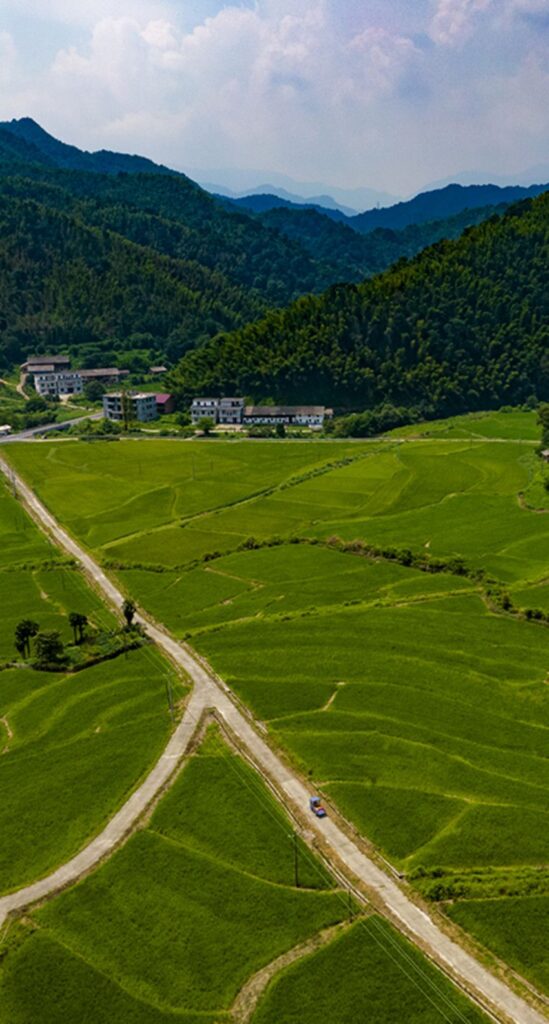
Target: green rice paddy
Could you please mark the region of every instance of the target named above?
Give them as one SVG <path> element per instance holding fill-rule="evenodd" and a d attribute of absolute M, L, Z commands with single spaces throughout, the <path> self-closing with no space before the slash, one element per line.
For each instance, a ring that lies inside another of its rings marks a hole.
<path fill-rule="evenodd" d="M 155 650 L 145 647 L 75 673 L 42 672 L 14 664 L 14 628 L 23 617 L 35 620 L 42 630 L 59 630 L 65 643 L 72 639 L 67 615 L 74 610 L 87 615 L 91 626 L 110 630 L 117 624 L 114 616 L 87 585 L 80 571 L 63 564 L 60 554 L 45 539 L 2 483 L 0 487 L 0 533 L 4 539 L 0 569 L 2 616 L 0 630 L 0 732 L 0 892 L 10 891 L 43 876 L 73 855 L 113 814 L 155 761 L 167 739 L 171 726 L 165 693 L 165 675 L 173 673 Z M 173 681 L 180 694 L 182 684 Z"/>
<path fill-rule="evenodd" d="M 68 1021 L 98 1024 L 163 1024 L 169 1022 L 217 1024 L 232 1019 L 231 1011 L 242 987 L 258 971 L 328 927 L 340 925 L 321 952 L 274 977 L 261 1000 L 254 1020 L 330 1020 L 331 1024 L 348 1024 L 351 1003 L 363 1024 L 393 1021 L 404 1005 L 410 1024 L 436 1024 L 443 1019 L 482 1024 L 484 1018 L 433 968 L 376 917 L 364 917 L 300 842 L 298 846 L 298 888 L 294 871 L 294 843 L 292 826 L 256 775 L 211 729 L 197 754 L 192 757 L 145 827 L 93 875 L 14 925 L 6 937 L 0 967 L 0 1021 L 4 1024 L 64 1024 Z M 304 973 L 304 1018 L 296 1018 L 295 971 Z M 312 1004 L 311 967 L 317 961 L 322 977 L 315 1010 Z"/>
<path fill-rule="evenodd" d="M 121 442 L 113 445 L 70 442 L 10 447 L 9 456 L 56 515 L 112 569 L 128 592 L 174 633 L 202 652 L 321 790 L 402 871 L 426 893 L 458 876 L 463 887 L 482 872 L 483 896 L 493 909 L 484 928 L 470 898 L 455 903 L 451 914 L 480 939 L 542 987 L 548 984 L 541 958 L 527 962 L 518 930 L 507 924 L 512 897 L 515 921 L 528 900 L 527 872 L 536 872 L 538 899 L 549 897 L 549 772 L 547 754 L 549 747 L 549 631 L 545 625 L 496 610 L 474 570 L 482 570 L 509 591 L 516 607 L 548 609 L 549 525 L 539 486 L 536 414 L 513 411 L 429 424 L 429 437 L 391 437 L 375 443 Z M 429 573 L 382 558 L 375 560 L 343 552 L 326 541 L 335 537 L 442 560 L 462 559 L 471 574 Z M 529 925 L 532 941 L 541 944 L 547 923 L 541 902 Z"/>

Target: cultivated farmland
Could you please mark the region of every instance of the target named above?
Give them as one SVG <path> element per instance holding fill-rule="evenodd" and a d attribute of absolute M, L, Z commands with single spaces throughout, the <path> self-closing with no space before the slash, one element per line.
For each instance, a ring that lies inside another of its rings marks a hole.
<path fill-rule="evenodd" d="M 431 438 L 360 443 L 134 442 L 88 446 L 70 443 L 13 447 L 9 455 L 55 514 L 101 557 L 143 607 L 201 652 L 326 795 L 427 897 L 451 908 L 453 917 L 542 988 L 547 983 L 544 964 L 526 957 L 520 930 L 509 925 L 510 906 L 516 920 L 528 898 L 539 898 L 527 932 L 540 944 L 547 929 L 549 802 L 547 755 L 549 732 L 549 629 L 516 609 L 545 607 L 549 530 L 535 452 L 535 416 L 528 413 L 502 413 L 432 425 Z M 484 903 L 501 903 L 483 926 Z"/>
<path fill-rule="evenodd" d="M 25 918 L 9 934 L 0 971 L 0 1020 L 14 1024 L 33 1024 L 39 1018 L 52 1024 L 93 1019 L 94 1024 L 161 1024 L 173 1021 L 209 1024 L 250 1019 L 269 982 L 269 972 L 247 998 L 242 991 L 251 977 L 294 949 L 297 965 L 322 934 L 321 984 L 314 1017 L 309 994 L 305 1001 L 309 1020 L 348 1021 L 348 1010 L 333 1016 L 334 994 L 360 973 L 369 977 L 354 989 L 352 999 L 356 1016 L 367 1024 L 394 1020 L 394 1011 L 405 1006 L 409 1024 L 438 1024 L 441 1014 L 477 1024 L 485 1019 L 419 956 L 408 949 L 384 923 L 359 911 L 298 840 L 296 887 L 293 827 L 255 774 L 211 729 L 198 752 L 188 763 L 144 830 L 138 832 L 110 861 L 83 882 Z M 270 989 L 256 1019 L 294 1020 L 292 992 L 275 964 L 273 996 Z M 278 1017 L 264 1016 L 275 997 Z M 341 957 L 357 956 L 341 974 Z"/>
<path fill-rule="evenodd" d="M 0 633 L 0 750 L 0 835 L 0 892 L 10 891 L 45 874 L 76 852 L 118 808 L 159 754 L 169 735 L 170 720 L 165 693 L 165 677 L 174 673 L 153 649 L 144 647 L 78 671 L 40 671 L 20 663 L 10 666 L 15 656 L 14 628 L 22 618 L 32 618 L 44 631 L 58 630 L 66 644 L 73 639 L 67 616 L 74 611 L 87 616 L 90 630 L 99 629 L 108 648 L 110 631 L 118 627 L 115 618 L 83 580 L 82 574 L 62 559 L 59 552 L 49 544 L 6 489 L 0 483 L 0 531 L 3 540 L 0 572 L 3 600 Z M 174 679 L 174 687 L 182 694 L 181 684 Z"/>

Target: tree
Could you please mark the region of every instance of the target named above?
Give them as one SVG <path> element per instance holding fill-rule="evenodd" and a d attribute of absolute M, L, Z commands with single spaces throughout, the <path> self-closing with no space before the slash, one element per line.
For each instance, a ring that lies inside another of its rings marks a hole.
<path fill-rule="evenodd" d="M 284 423 L 280 422 L 276 424 L 276 436 L 279 438 L 285 438 L 286 436 L 286 431 Z"/>
<path fill-rule="evenodd" d="M 35 642 L 35 647 L 38 664 L 48 665 L 60 663 L 64 658 L 64 647 L 59 631 L 49 631 L 51 632 L 38 633 Z"/>
<path fill-rule="evenodd" d="M 73 612 L 69 616 L 69 622 L 73 632 L 75 645 L 77 643 L 82 643 L 84 636 L 84 631 L 88 623 L 87 616 L 81 613 Z"/>
<path fill-rule="evenodd" d="M 127 628 L 131 628 L 134 618 L 136 611 L 136 607 L 134 603 L 131 599 L 125 599 L 122 609 L 124 617 L 126 620 Z"/>
<path fill-rule="evenodd" d="M 210 417 L 202 417 L 197 424 L 198 428 L 205 436 L 209 436 L 213 429 L 215 425 L 214 420 Z"/>
<path fill-rule="evenodd" d="M 542 448 L 549 448 L 549 403 L 542 403 L 538 409 L 538 423 L 542 429 Z"/>
<path fill-rule="evenodd" d="M 100 402 L 105 392 L 105 387 L 99 380 L 91 380 L 85 387 L 84 391 L 86 399 L 92 402 Z"/>
<path fill-rule="evenodd" d="M 30 640 L 38 634 L 39 628 L 39 624 L 30 619 L 24 619 L 19 622 L 15 630 L 15 645 L 17 650 L 21 656 L 25 655 L 30 656 Z"/>

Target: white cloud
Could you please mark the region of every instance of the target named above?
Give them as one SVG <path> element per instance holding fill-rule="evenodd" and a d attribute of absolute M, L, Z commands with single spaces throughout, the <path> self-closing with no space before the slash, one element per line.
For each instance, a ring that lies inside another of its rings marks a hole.
<path fill-rule="evenodd" d="M 35 58 L 26 79 L 21 73 L 21 42 L 15 86 L 12 38 L 0 34 L 0 60 L 5 48 L 2 116 L 33 116 L 57 136 L 87 148 L 109 147 L 141 153 L 182 168 L 216 166 L 257 167 L 310 179 L 329 178 L 343 185 L 367 185 L 402 193 L 468 167 L 504 172 L 512 164 L 542 161 L 549 129 L 543 61 L 543 37 L 523 16 L 543 14 L 549 5 L 541 0 L 422 0 L 414 5 L 414 28 L 405 19 L 411 0 L 372 0 L 358 8 L 355 0 L 259 0 L 228 4 L 213 0 L 186 0 L 185 6 L 162 0 L 84 0 L 80 3 L 51 0 L 55 17 L 81 17 L 77 31 L 65 29 L 53 59 L 46 53 L 41 71 Z M 196 8 L 213 12 L 185 29 L 183 20 Z M 19 0 L 26 12 L 44 10 L 43 0 Z M 459 45 L 474 33 L 476 45 Z M 437 44 L 426 44 L 422 32 Z"/>
<path fill-rule="evenodd" d="M 456 45 L 469 37 L 473 30 L 474 19 L 477 14 L 488 9 L 492 4 L 493 0 L 436 0 L 436 9 L 430 27 L 430 34 L 434 41 L 441 45 Z"/>
<path fill-rule="evenodd" d="M 16 67 L 17 53 L 15 43 L 11 34 L 5 31 L 0 31 L 0 84 L 7 86 L 11 81 Z"/>

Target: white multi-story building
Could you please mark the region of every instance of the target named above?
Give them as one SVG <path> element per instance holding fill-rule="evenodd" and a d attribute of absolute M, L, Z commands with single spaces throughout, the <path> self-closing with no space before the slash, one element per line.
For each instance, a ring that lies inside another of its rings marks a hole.
<path fill-rule="evenodd" d="M 43 397 L 57 397 L 62 395 L 81 394 L 83 390 L 83 382 L 79 373 L 68 370 L 59 372 L 34 372 L 34 383 L 36 391 Z"/>
<path fill-rule="evenodd" d="M 218 409 L 218 422 L 222 424 L 237 425 L 242 423 L 244 410 L 244 398 L 224 397 L 219 400 Z"/>
<path fill-rule="evenodd" d="M 191 408 L 191 419 L 193 423 L 197 423 L 201 418 L 211 418 L 216 424 L 218 421 L 220 399 L 216 398 L 195 398 L 192 403 Z"/>
<path fill-rule="evenodd" d="M 118 392 L 103 395 L 103 410 L 105 418 L 113 421 L 122 422 L 126 419 L 131 421 L 149 422 L 158 418 L 156 397 L 155 393 L 127 393 Z"/>

